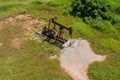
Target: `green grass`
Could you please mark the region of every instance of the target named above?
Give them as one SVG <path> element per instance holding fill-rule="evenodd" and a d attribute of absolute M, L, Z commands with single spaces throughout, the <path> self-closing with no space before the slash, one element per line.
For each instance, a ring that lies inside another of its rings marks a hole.
<path fill-rule="evenodd" d="M 26 44 L 25 44 L 23 49 L 19 50 L 14 49 L 10 49 L 10 51 L 5 53 L 5 51 L 4 53 L 4 60 L 3 58 L 0 62 L 0 72 L 1 70 L 0 75 L 1 73 L 0 78 L 2 80 L 14 80 L 12 79 L 19 80 L 30 80 L 28 79 L 37 80 L 50 80 L 50 79 L 54 80 L 58 79 L 59 80 L 70 80 L 70 78 L 60 69 L 58 60 L 50 60 L 49 58 L 49 54 L 51 54 L 47 52 L 47 50 L 50 50 L 53 49 L 55 53 L 55 48 L 50 46 L 48 46 L 48 49 L 47 48 L 46 53 L 45 50 L 43 50 L 47 47 L 45 45 L 44 47 L 42 43 L 40 47 L 40 44 L 35 41 L 27 41 Z M 11 54 L 6 57 L 6 55 L 5 54 Z M 50 44 L 46 44 L 48 45 Z"/>
<path fill-rule="evenodd" d="M 13 1 L 14 0 L 0 0 L 0 12 L 1 10 L 0 16 L 0 20 L 2 20 L 10 16 L 15 16 L 18 14 L 30 14 L 34 18 L 43 19 L 47 21 L 51 18 L 55 16 L 57 16 L 59 22 L 68 26 L 72 26 L 73 28 L 73 33 L 72 38 L 76 38 L 83 37 L 88 40 L 91 44 L 93 50 L 98 54 L 104 55 L 108 55 L 107 59 L 103 62 L 96 62 L 91 65 L 90 64 L 89 73 L 88 72 L 89 76 L 92 80 L 118 80 L 120 79 L 119 75 L 120 75 L 120 47 L 120 39 L 115 37 L 119 37 L 120 33 L 116 34 L 117 35 L 108 34 L 104 33 L 93 28 L 89 25 L 83 22 L 81 18 L 71 16 L 67 11 L 70 8 L 68 7 L 71 3 L 71 0 L 50 0 L 53 2 L 46 2 L 45 0 L 41 0 L 43 2 L 39 3 L 38 0 L 35 2 L 33 2 L 37 0 L 31 0 L 33 1 L 29 3 L 29 0 L 20 0 L 22 1 L 17 0 Z M 55 54 L 59 55 L 61 50 L 57 47 L 47 42 L 42 43 L 43 39 L 44 38 L 40 38 L 41 42 L 37 42 L 34 40 L 29 40 L 25 41 L 20 50 L 12 48 L 11 45 L 11 41 L 15 35 L 21 38 L 26 36 L 23 35 L 21 28 L 20 30 L 18 26 L 14 26 L 6 25 L 4 27 L 0 33 L 0 42 L 4 44 L 2 48 L 0 48 L 0 80 L 73 80 L 67 74 L 63 72 L 59 65 L 59 61 L 56 59 L 53 60 L 49 59 L 50 55 Z M 115 7 L 119 6 L 119 0 L 109 0 L 113 7 Z M 22 4 L 22 2 L 28 2 L 27 4 Z M 115 23 L 116 27 L 120 25 Z"/>
<path fill-rule="evenodd" d="M 107 1 L 111 4 L 114 9 L 118 7 L 119 5 L 120 7 L 120 0 L 113 0 L 115 1 L 109 0 L 105 0 Z"/>
<path fill-rule="evenodd" d="M 0 80 L 34 80 L 67 80 L 71 80 L 71 78 L 66 74 L 62 71 L 59 65 L 59 61 L 57 59 L 51 60 L 49 57 L 54 54 L 59 55 L 59 48 L 47 42 L 40 42 L 40 43 L 34 40 L 28 40 L 24 42 L 21 49 L 16 49 L 12 47 L 11 46 L 12 40 L 15 38 L 13 37 L 24 38 L 24 35 L 22 35 L 22 31 L 20 27 L 21 26 L 5 26 L 0 33 L 0 42 L 4 43 L 3 44 L 2 48 L 0 48 Z M 43 41 L 42 37 L 40 40 Z"/>

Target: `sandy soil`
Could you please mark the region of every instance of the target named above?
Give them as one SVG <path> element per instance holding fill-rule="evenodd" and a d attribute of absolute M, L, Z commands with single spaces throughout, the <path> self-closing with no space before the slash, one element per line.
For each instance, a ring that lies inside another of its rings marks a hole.
<path fill-rule="evenodd" d="M 19 49 L 21 48 L 21 44 L 23 43 L 21 39 L 19 38 L 14 38 L 12 41 L 12 47 Z"/>
<path fill-rule="evenodd" d="M 87 74 L 90 63 L 91 65 L 94 61 L 98 61 L 100 62 L 106 59 L 106 56 L 103 56 L 95 54 L 92 50 L 88 42 L 88 41 L 80 39 L 76 40 L 74 40 L 72 45 L 70 47 L 69 45 L 71 41 L 66 42 L 63 46 L 64 47 L 62 51 L 62 53 L 59 59 L 60 60 L 60 64 L 62 68 L 66 72 L 74 79 L 72 80 L 90 80 Z"/>
<path fill-rule="evenodd" d="M 4 20 L 0 21 L 0 31 L 6 23 L 7 24 L 14 26 L 18 26 L 22 28 L 22 29 L 27 31 L 26 34 L 27 32 L 32 33 L 30 32 L 34 31 L 35 26 L 32 25 L 39 24 L 39 26 L 42 26 L 48 23 L 44 20 L 32 19 L 33 18 L 29 15 L 31 14 L 19 14 L 21 15 L 17 15 L 16 17 L 10 17 Z M 37 27 L 38 27 L 38 26 L 37 25 Z"/>
<path fill-rule="evenodd" d="M 3 26 L 1 24 L 0 26 L 0 30 L 2 30 Z"/>
<path fill-rule="evenodd" d="M 13 35 L 15 35 L 13 39 L 12 38 L 11 43 L 12 47 L 20 49 L 18 48 L 20 48 L 22 43 L 23 43 L 23 39 L 27 40 L 27 38 L 28 40 L 30 36 L 31 38 L 31 34 L 35 32 L 37 29 L 38 31 L 40 27 L 45 25 L 46 24 L 48 23 L 44 20 L 34 19 L 33 19 L 30 14 L 22 14 L 18 15 L 14 17 L 10 17 L 5 19 L 1 21 L 0 22 L 0 30 L 2 30 L 2 28 L 6 25 L 16 26 L 21 28 L 23 31 L 22 33 L 25 35 L 29 36 L 24 38 L 23 37 L 17 38 L 16 34 Z"/>
<path fill-rule="evenodd" d="M 0 44 L 0 48 L 1 48 L 3 44 L 1 42 Z"/>

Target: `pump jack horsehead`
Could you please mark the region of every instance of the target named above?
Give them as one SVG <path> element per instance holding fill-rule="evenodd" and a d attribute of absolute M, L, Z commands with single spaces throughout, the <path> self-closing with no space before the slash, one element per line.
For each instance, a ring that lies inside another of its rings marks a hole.
<path fill-rule="evenodd" d="M 68 31 L 70 36 L 72 35 L 72 27 L 70 27 L 68 28 L 67 26 L 63 25 L 55 20 L 58 18 L 54 17 L 53 19 L 52 17 L 49 21 L 48 27 L 46 27 L 46 26 L 42 28 L 42 35 L 48 38 L 49 39 L 54 39 L 61 42 L 62 43 L 68 42 L 67 41 L 67 40 L 63 34 L 63 30 L 67 30 Z M 51 28 L 51 24 L 52 22 L 53 26 Z M 57 30 L 56 26 L 57 28 L 58 26 L 58 32 Z"/>

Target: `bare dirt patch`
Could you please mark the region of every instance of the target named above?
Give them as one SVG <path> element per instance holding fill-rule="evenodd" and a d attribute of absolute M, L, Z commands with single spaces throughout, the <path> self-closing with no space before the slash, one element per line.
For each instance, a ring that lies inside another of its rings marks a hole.
<path fill-rule="evenodd" d="M 3 43 L 0 43 L 0 49 L 2 47 Z"/>
<path fill-rule="evenodd" d="M 90 63 L 91 64 L 95 61 L 100 61 L 100 62 L 106 59 L 106 56 L 103 56 L 95 54 L 92 50 L 88 42 L 89 41 L 83 40 L 77 39 L 79 40 L 74 40 L 74 43 L 70 46 L 69 47 L 70 42 L 71 41 L 69 41 L 63 45 L 64 49 L 63 47 L 62 53 L 59 59 L 60 60 L 60 64 L 61 66 L 64 70 L 66 72 L 74 79 L 72 80 L 90 80 L 87 74 Z"/>
<path fill-rule="evenodd" d="M 15 48 L 20 49 L 21 48 L 21 44 L 24 42 L 19 38 L 14 38 L 12 41 L 12 47 Z"/>
<path fill-rule="evenodd" d="M 0 29 L 1 31 L 3 27 L 0 23 Z"/>
<path fill-rule="evenodd" d="M 26 19 L 30 19 L 30 14 L 23 14 L 25 15 L 21 14 L 19 15 L 18 15 L 14 18 L 17 19 L 24 19 L 22 18 Z"/>
<path fill-rule="evenodd" d="M 59 56 L 55 55 L 53 55 L 49 57 L 51 58 L 49 59 L 55 59 Z"/>
<path fill-rule="evenodd" d="M 44 20 L 34 19 L 33 20 L 30 14 L 19 14 L 21 15 L 17 15 L 16 17 L 10 17 L 4 20 L 0 21 L 0 30 L 4 25 L 8 24 L 13 26 L 17 26 L 21 27 L 24 31 L 28 31 L 25 33 L 29 32 L 31 33 L 31 32 L 35 30 L 33 29 L 39 27 L 37 26 L 42 26 L 48 23 Z M 36 27 L 33 25 L 38 24 Z"/>
<path fill-rule="evenodd" d="M 45 20 L 33 19 L 30 14 L 21 14 L 14 17 L 11 17 L 7 18 L 4 20 L 0 21 L 0 30 L 7 25 L 11 26 L 12 28 L 12 26 L 15 27 L 20 27 L 20 29 L 22 29 L 17 31 L 22 31 L 17 34 L 13 33 L 12 35 L 14 35 L 15 40 L 14 38 L 11 42 L 13 43 L 11 43 L 13 47 L 20 48 L 20 44 L 23 43 L 20 41 L 24 38 L 26 40 L 32 37 L 31 34 L 38 30 L 39 30 L 40 27 L 46 25 L 47 23 Z M 19 36 L 19 38 L 17 38 L 16 39 L 17 35 L 21 35 L 21 34 L 25 36 Z M 14 28 L 13 31 L 14 33 Z M 10 34 L 12 33 L 11 31 Z"/>
<path fill-rule="evenodd" d="M 17 15 L 16 17 L 10 17 L 4 20 L 0 21 L 0 30 L 6 25 L 11 25 L 12 26 L 19 27 L 23 30 L 22 31 L 21 33 L 25 35 L 24 39 L 28 40 L 26 39 L 30 38 L 30 40 L 33 35 L 32 34 L 37 31 L 42 27 L 48 23 L 44 20 L 34 19 L 33 19 L 30 14 L 19 14 L 21 15 Z"/>

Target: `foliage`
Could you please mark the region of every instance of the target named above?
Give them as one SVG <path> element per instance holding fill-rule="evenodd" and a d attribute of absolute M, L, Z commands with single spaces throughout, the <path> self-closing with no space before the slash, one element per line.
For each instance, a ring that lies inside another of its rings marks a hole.
<path fill-rule="evenodd" d="M 73 0 L 73 2 L 71 6 L 72 7 L 71 14 L 75 16 L 77 16 L 83 18 L 83 20 L 93 28 L 94 28 L 107 34 L 109 34 L 113 36 L 114 34 L 114 36 L 118 35 L 118 31 L 117 31 L 116 27 L 115 27 L 112 25 L 120 22 L 120 18 L 119 16 L 115 14 L 114 10 L 113 10 L 111 5 L 105 0 Z"/>
<path fill-rule="evenodd" d="M 85 19 L 86 23 L 87 23 L 93 26 L 93 28 L 97 28 L 96 29 L 106 33 L 115 33 L 116 31 L 116 30 L 109 21 L 104 21 L 100 18 L 102 17 L 96 18 L 98 19 L 93 19 L 90 17 L 85 17 Z M 108 28 L 108 26 L 109 26 L 109 27 Z"/>
<path fill-rule="evenodd" d="M 120 14 L 120 5 L 117 9 L 116 7 L 116 13 L 119 14 Z"/>
<path fill-rule="evenodd" d="M 111 12 L 111 6 L 106 2 L 102 0 L 74 0 L 71 6 L 73 8 L 71 13 L 76 16 L 83 17 L 89 17 L 96 18 L 100 17 L 104 20 L 108 20 L 112 17 L 110 16 Z"/>

